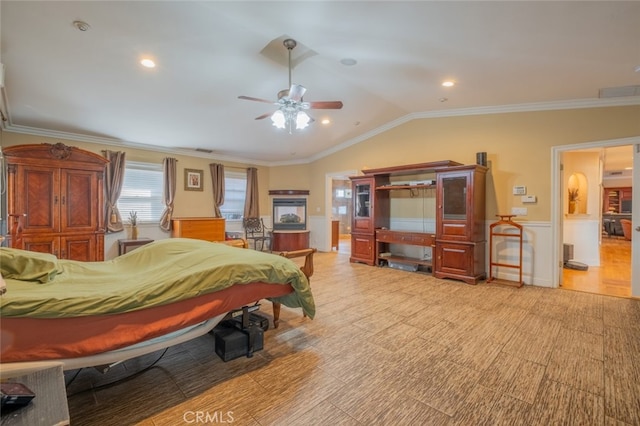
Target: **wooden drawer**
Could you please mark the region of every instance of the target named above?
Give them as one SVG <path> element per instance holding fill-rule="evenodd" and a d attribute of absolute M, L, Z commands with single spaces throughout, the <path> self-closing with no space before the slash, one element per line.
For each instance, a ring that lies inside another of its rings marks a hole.
<path fill-rule="evenodd" d="M 423 246 L 431 246 L 434 238 L 434 235 L 424 233 L 408 232 L 377 229 L 376 232 L 376 241 L 394 244 L 403 244 Z"/>
<path fill-rule="evenodd" d="M 225 241 L 225 218 L 202 218 L 176 218 L 172 219 L 172 232 L 171 236 L 175 238 L 189 238 L 200 239 L 210 241 Z"/>
<path fill-rule="evenodd" d="M 414 234 L 412 238 L 413 243 L 414 245 L 425 246 L 431 246 L 433 243 L 435 239 L 435 235 L 429 234 Z"/>

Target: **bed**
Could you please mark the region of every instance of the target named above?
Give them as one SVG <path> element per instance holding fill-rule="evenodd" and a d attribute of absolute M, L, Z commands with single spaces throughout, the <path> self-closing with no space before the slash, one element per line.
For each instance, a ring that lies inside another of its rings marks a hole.
<path fill-rule="evenodd" d="M 208 332 L 230 311 L 263 299 L 290 307 L 300 308 L 307 317 L 314 318 L 315 307 L 308 280 L 300 267 L 284 256 L 243 249 L 194 239 L 172 238 L 151 243 L 110 261 L 100 262 L 83 262 L 57 259 L 53 255 L 0 247 L 0 266 L 6 285 L 6 293 L 0 296 L 0 359 L 1 363 L 58 360 L 68 369 L 99 365 L 119 361 L 188 340 Z"/>

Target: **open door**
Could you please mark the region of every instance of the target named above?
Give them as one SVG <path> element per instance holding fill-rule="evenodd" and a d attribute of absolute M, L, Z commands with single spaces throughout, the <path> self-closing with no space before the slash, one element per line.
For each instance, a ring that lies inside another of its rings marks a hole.
<path fill-rule="evenodd" d="M 635 143 L 633 151 L 633 180 L 634 184 L 632 190 L 632 254 L 632 268 L 631 291 L 632 297 L 640 297 L 640 184 L 635 184 L 640 182 L 640 143 Z"/>

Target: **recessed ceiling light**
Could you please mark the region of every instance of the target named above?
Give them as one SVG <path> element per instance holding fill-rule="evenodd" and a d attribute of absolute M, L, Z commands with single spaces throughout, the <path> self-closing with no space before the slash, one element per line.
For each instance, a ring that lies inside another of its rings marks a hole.
<path fill-rule="evenodd" d="M 322 119 L 321 122 L 323 125 L 327 125 L 331 123 L 330 119 L 326 118 L 324 119 Z"/>
<path fill-rule="evenodd" d="M 450 87 L 454 86 L 455 83 L 452 81 L 444 81 L 442 84 L 442 86 L 446 87 Z"/>
<path fill-rule="evenodd" d="M 448 98 L 444 97 L 439 98 L 439 101 L 442 102 L 447 102 L 448 100 Z"/>
<path fill-rule="evenodd" d="M 340 60 L 340 63 L 346 66 L 353 66 L 357 64 L 357 62 L 355 59 L 351 58 L 344 58 Z"/>
<path fill-rule="evenodd" d="M 146 58 L 140 61 L 141 65 L 148 68 L 154 68 L 156 65 L 154 61 L 150 59 Z"/>

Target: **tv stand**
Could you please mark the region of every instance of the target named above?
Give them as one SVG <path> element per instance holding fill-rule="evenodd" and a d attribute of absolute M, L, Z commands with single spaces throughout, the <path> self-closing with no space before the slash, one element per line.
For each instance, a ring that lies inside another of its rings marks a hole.
<path fill-rule="evenodd" d="M 396 262 L 416 265 L 432 269 L 432 263 L 431 259 L 420 259 L 411 257 L 394 255 L 385 255 L 389 249 L 389 244 L 402 244 L 427 247 L 432 247 L 435 243 L 435 235 L 427 233 L 400 231 L 394 231 L 386 229 L 376 229 L 376 253 L 377 261 L 379 266 L 384 265 L 385 262 Z"/>

